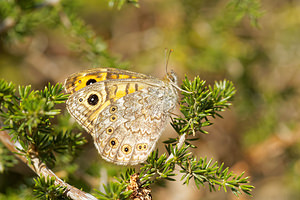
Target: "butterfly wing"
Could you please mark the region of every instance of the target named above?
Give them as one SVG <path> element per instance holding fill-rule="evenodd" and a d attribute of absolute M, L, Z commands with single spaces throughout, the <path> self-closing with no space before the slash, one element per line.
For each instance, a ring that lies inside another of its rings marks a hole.
<path fill-rule="evenodd" d="M 68 77 L 65 81 L 65 82 L 64 86 L 67 93 L 71 93 L 71 94 L 87 86 L 96 82 L 101 82 L 101 81 L 117 79 L 117 80 L 124 79 L 152 79 L 152 77 L 144 74 L 119 69 L 111 68 L 95 68 L 93 69 L 86 70 L 76 73 L 75 73 Z"/>
<path fill-rule="evenodd" d="M 100 113 L 95 126 L 94 138 L 95 144 L 101 156 L 106 160 L 117 164 L 126 165 L 134 165 L 145 161 L 154 148 L 156 143 L 164 129 L 170 112 L 175 106 L 177 98 L 177 94 L 174 94 L 168 87 L 160 86 L 152 86 L 127 95 L 114 102 L 106 108 Z"/>
<path fill-rule="evenodd" d="M 144 161 L 153 150 L 158 139 L 166 124 L 166 121 L 170 111 L 175 107 L 175 103 L 177 99 L 177 94 L 171 84 L 149 76 L 129 71 L 107 68 L 102 68 L 98 69 L 94 69 L 72 75 L 65 81 L 65 85 L 66 91 L 71 93 L 66 105 L 69 112 L 76 120 L 79 124 L 83 127 L 93 136 L 95 144 L 101 156 L 108 161 L 123 165 L 132 164 L 137 164 Z"/>

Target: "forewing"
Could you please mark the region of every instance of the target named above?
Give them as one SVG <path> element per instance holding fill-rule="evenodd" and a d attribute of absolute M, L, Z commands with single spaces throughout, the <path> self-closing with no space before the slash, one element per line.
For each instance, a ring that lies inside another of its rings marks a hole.
<path fill-rule="evenodd" d="M 69 76 L 65 81 L 64 88 L 65 86 L 66 93 L 71 93 L 71 94 L 93 83 L 108 80 L 112 80 L 117 79 L 115 80 L 124 79 L 151 79 L 151 77 L 143 74 L 114 68 L 95 68 L 93 69 L 85 70 L 78 73 L 75 73 Z"/>
<path fill-rule="evenodd" d="M 68 111 L 77 122 L 84 128 L 89 132 L 92 132 L 94 123 L 98 117 L 97 114 L 106 107 L 108 103 L 106 102 L 107 96 L 104 83 L 103 82 L 99 82 L 92 85 L 90 85 L 71 95 L 69 97 L 66 103 L 66 107 Z"/>

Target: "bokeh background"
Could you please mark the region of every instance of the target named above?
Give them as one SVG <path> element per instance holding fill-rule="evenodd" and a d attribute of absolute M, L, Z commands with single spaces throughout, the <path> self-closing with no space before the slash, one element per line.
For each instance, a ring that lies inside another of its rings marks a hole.
<path fill-rule="evenodd" d="M 199 134 L 200 140 L 194 143 L 198 148 L 193 151 L 196 155 L 213 159 L 222 162 L 237 174 L 245 171 L 246 176 L 250 176 L 251 184 L 255 186 L 252 198 L 242 194 L 239 199 L 275 200 L 290 199 L 300 199 L 300 127 L 299 123 L 300 47 L 300 1 L 267 0 L 262 2 L 250 0 L 235 1 L 219 0 L 208 1 L 194 0 L 143 0 L 139 2 L 139 8 L 126 4 L 120 9 L 109 7 L 107 1 L 92 0 L 90 1 L 74 1 L 72 7 L 74 14 L 79 16 L 96 33 L 92 38 L 99 39 L 97 48 L 105 50 L 108 54 L 98 54 L 99 60 L 93 61 L 95 55 L 89 55 L 89 49 L 68 29 L 68 21 L 64 22 L 64 27 L 55 27 L 55 21 L 42 23 L 32 29 L 32 33 L 16 34 L 3 29 L 0 33 L 0 78 L 22 85 L 31 85 L 35 89 L 42 89 L 49 83 L 63 82 L 69 74 L 94 66 L 105 67 L 112 66 L 124 68 L 162 78 L 165 73 L 165 48 L 174 49 L 169 61 L 168 70 L 173 69 L 182 81 L 185 74 L 191 79 L 198 75 L 209 84 L 222 79 L 231 80 L 238 90 L 230 110 L 223 113 L 223 119 L 213 120 L 214 124 L 206 129 L 210 135 Z M 85 134 L 89 142 L 75 161 L 74 169 L 56 169 L 57 174 L 76 186 L 87 191 L 97 188 L 106 181 L 106 174 L 117 174 L 118 168 L 100 160 L 89 136 Z M 197 189 L 192 183 L 188 186 L 182 184 L 178 175 L 178 181 L 163 183 L 152 188 L 153 199 L 187 199 L 196 200 L 201 199 L 222 200 L 237 199 L 230 191 L 226 193 L 224 191 L 210 192 L 208 186 Z M 25 199 L 30 194 L 33 174 L 24 164 L 20 163 L 0 174 L 0 199 Z M 176 135 L 170 125 L 158 143 Z M 1 24 L 8 19 L 0 17 Z M 74 171 L 73 175 L 65 173 L 69 170 Z M 64 20 L 62 14 L 58 20 Z M 159 143 L 159 147 L 163 152 L 163 147 Z M 108 173 L 105 166 L 109 166 Z M 112 60 L 110 56 L 117 59 Z M 68 118 L 67 114 L 63 117 Z"/>

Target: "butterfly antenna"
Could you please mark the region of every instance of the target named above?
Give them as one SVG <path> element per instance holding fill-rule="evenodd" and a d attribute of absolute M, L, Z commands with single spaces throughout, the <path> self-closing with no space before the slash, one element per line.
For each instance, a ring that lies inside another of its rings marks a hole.
<path fill-rule="evenodd" d="M 166 57 L 165 62 L 165 66 L 166 74 L 168 79 L 171 80 L 170 75 L 169 76 L 168 71 L 167 69 L 171 53 L 175 50 L 171 49 L 168 51 L 167 47 L 165 50 L 165 59 Z M 169 82 L 177 89 L 182 92 L 189 93 L 193 93 L 180 88 L 179 86 L 172 81 Z"/>
<path fill-rule="evenodd" d="M 168 65 L 171 53 L 173 52 L 173 49 L 171 49 L 168 51 L 167 47 L 165 50 L 165 68 L 167 76 L 169 77 L 167 67 L 168 69 Z"/>

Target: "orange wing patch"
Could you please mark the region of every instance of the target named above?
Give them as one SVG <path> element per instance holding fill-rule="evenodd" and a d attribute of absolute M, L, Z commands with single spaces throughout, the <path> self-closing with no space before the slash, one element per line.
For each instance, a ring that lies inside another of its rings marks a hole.
<path fill-rule="evenodd" d="M 126 93 L 129 94 L 130 94 L 137 91 L 135 85 L 137 84 L 133 83 L 129 83 L 126 88 Z"/>
<path fill-rule="evenodd" d="M 127 75 L 119 74 L 119 79 L 124 79 L 133 78 L 137 78 L 132 76 Z"/>
<path fill-rule="evenodd" d="M 145 88 L 149 86 L 147 85 L 142 83 L 126 82 L 121 82 L 117 83 L 113 82 L 106 82 L 105 85 L 105 89 L 107 94 L 106 99 L 107 102 L 108 100 L 112 102 L 117 100 L 129 94 L 133 93 L 137 91 Z"/>
<path fill-rule="evenodd" d="M 119 84 L 121 85 L 117 85 L 117 89 L 114 97 L 112 98 L 115 100 L 116 100 L 126 95 L 126 88 L 127 84 Z"/>
<path fill-rule="evenodd" d="M 75 92 L 83 88 L 88 85 L 93 84 L 93 83 L 101 81 L 106 80 L 107 73 L 100 73 L 102 74 L 94 75 L 90 75 L 84 76 L 79 79 L 75 81 L 74 80 L 74 85 L 75 87 L 73 91 L 71 92 Z"/>
<path fill-rule="evenodd" d="M 96 82 L 103 81 L 107 79 L 107 73 L 105 69 L 102 69 L 103 72 L 93 73 L 77 73 L 70 76 L 65 82 L 65 88 L 67 93 L 71 93 L 71 94 L 87 86 Z"/>

